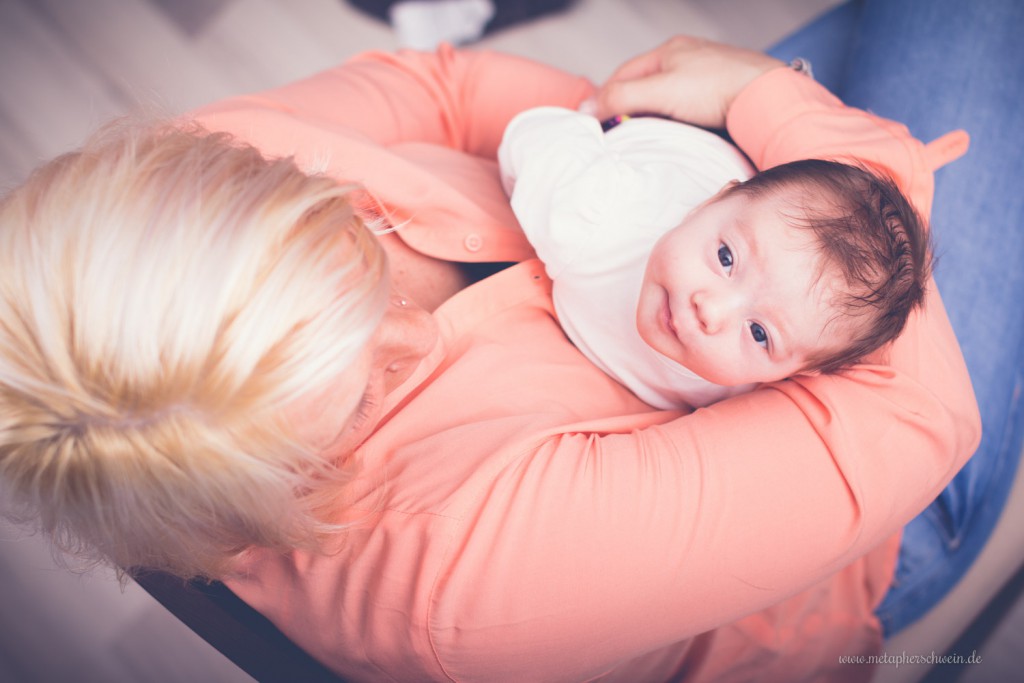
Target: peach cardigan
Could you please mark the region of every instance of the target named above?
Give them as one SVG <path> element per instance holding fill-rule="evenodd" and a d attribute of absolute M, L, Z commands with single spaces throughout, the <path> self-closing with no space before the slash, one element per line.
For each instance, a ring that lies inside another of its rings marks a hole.
<path fill-rule="evenodd" d="M 839 655 L 872 652 L 880 647 L 880 628 L 872 612 L 891 580 L 900 529 L 941 490 L 976 447 L 981 430 L 971 384 L 937 292 L 882 363 L 861 365 L 846 374 L 785 381 L 689 414 L 653 411 L 588 363 L 563 336 L 552 312 L 549 283 L 538 260 L 527 260 L 456 294 L 437 311 L 441 340 L 410 380 L 388 397 L 388 414 L 359 453 L 365 474 L 352 488 L 345 518 L 359 523 L 332 554 L 252 552 L 230 587 L 312 654 L 351 680 L 566 681 L 734 681 L 865 680 L 871 667 L 838 663 Z M 436 54 L 373 54 L 284 88 L 214 104 L 196 116 L 210 128 L 231 131 L 272 155 L 294 154 L 300 164 L 367 185 L 404 226 L 398 235 L 422 253 L 455 260 L 523 260 L 532 257 L 499 185 L 494 156 L 504 125 L 515 112 L 537 104 L 575 105 L 592 90 L 588 82 L 520 59 L 444 48 Z M 924 213 L 931 207 L 932 169 L 963 151 L 967 139 L 955 133 L 925 148 L 900 125 L 845 107 L 809 78 L 778 68 L 746 87 L 729 111 L 728 130 L 759 168 L 809 156 L 853 156 L 892 172 Z"/>

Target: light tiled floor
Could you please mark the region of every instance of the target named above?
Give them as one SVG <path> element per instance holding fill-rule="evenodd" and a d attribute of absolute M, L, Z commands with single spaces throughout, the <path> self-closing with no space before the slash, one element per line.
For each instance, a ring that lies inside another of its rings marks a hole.
<path fill-rule="evenodd" d="M 392 49 L 398 44 L 388 27 L 350 8 L 341 0 L 101 0 L 0 0 L 0 189 L 16 183 L 38 162 L 75 146 L 103 120 L 139 108 L 173 114 L 225 95 L 276 85 L 334 64 L 357 52 L 370 48 Z M 74 681 L 99 683 L 250 680 L 130 584 L 123 593 L 109 574 L 102 572 L 80 577 L 55 568 L 43 543 L 0 525 L 0 681 Z M 837 0 L 579 0 L 570 12 L 514 27 L 484 40 L 484 45 L 529 56 L 602 80 L 618 63 L 681 31 L 761 49 L 834 4 Z M 1008 668 L 978 667 L 959 679 L 967 683 L 1007 679 L 1024 639 L 1024 610 L 1011 616 L 1016 625 L 997 631 L 984 655 Z"/>
<path fill-rule="evenodd" d="M 169 113 L 179 112 L 223 96 L 280 84 L 336 63 L 362 50 L 397 48 L 397 41 L 387 26 L 351 8 L 342 0 L 299 0 L 290 4 L 269 0 L 0 0 L 0 186 L 8 186 L 39 162 L 75 145 L 101 121 L 137 107 Z M 680 31 L 720 38 L 751 47 L 764 48 L 836 0 L 631 0 L 580 0 L 569 13 L 546 17 L 487 38 L 484 45 L 537 58 L 599 80 L 607 76 L 621 62 Z"/>

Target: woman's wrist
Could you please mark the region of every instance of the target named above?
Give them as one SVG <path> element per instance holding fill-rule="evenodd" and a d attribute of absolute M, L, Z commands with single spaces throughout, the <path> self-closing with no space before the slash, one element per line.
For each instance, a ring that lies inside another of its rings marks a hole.
<path fill-rule="evenodd" d="M 716 127 L 725 128 L 729 112 L 737 98 L 753 83 L 768 73 L 777 70 L 791 68 L 788 64 L 776 58 L 760 53 L 748 53 L 748 60 L 746 64 L 736 66 L 733 79 L 731 85 L 731 89 L 723 99 L 723 114 L 721 125 Z"/>
<path fill-rule="evenodd" d="M 781 67 L 770 69 L 751 81 L 746 86 L 733 100 L 727 113 L 726 128 L 731 138 L 744 152 L 759 169 L 796 159 L 780 159 L 774 155 L 780 132 L 785 129 L 792 133 L 803 125 L 795 121 L 810 109 L 842 107 L 842 103 L 802 71 L 781 62 Z"/>
<path fill-rule="evenodd" d="M 813 79 L 813 69 L 810 61 L 802 57 L 797 57 L 789 62 L 788 66 L 795 71 Z"/>

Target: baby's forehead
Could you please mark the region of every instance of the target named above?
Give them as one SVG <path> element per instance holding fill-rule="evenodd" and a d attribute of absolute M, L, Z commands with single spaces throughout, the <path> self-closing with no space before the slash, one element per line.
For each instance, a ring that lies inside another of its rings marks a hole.
<path fill-rule="evenodd" d="M 851 295 L 843 269 L 829 257 L 817 234 L 800 222 L 800 217 L 792 214 L 786 208 L 777 205 L 756 207 L 736 223 L 749 251 L 750 266 L 759 270 L 764 294 L 778 299 L 776 306 L 787 311 L 792 320 L 791 325 L 804 333 L 817 337 L 825 329 L 836 329 L 838 321 L 845 318 L 846 305 Z"/>
<path fill-rule="evenodd" d="M 824 351 L 841 349 L 862 336 L 870 327 L 869 316 L 851 315 L 848 304 L 849 298 L 838 278 L 825 276 L 809 284 L 802 301 L 791 301 L 783 308 L 783 314 L 788 318 L 789 340 L 793 351 L 808 358 L 820 356 Z"/>
<path fill-rule="evenodd" d="M 770 191 L 760 191 L 755 194 L 739 194 L 728 210 L 735 220 L 735 225 L 756 252 L 772 253 L 772 249 L 762 247 L 778 246 L 809 253 L 819 258 L 823 267 L 826 263 L 824 246 L 811 224 L 811 216 L 824 214 L 814 214 L 808 203 L 800 192 L 783 188 L 774 188 Z"/>

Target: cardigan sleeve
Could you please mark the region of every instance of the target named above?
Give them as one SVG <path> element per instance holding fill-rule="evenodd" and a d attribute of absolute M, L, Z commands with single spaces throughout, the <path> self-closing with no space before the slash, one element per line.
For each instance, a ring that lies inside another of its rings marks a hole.
<path fill-rule="evenodd" d="M 808 77 L 786 68 L 768 71 L 742 91 L 728 112 L 727 126 L 736 143 L 747 153 L 757 168 L 761 169 L 804 158 L 830 159 L 864 164 L 894 179 L 923 216 L 929 216 L 934 186 L 932 171 L 966 152 L 968 141 L 965 131 L 954 131 L 927 145 L 912 137 L 904 125 L 844 105 L 823 87 Z"/>
<path fill-rule="evenodd" d="M 552 279 L 565 286 L 560 276 L 576 262 L 602 261 L 609 248 L 620 251 L 619 238 L 631 219 L 630 209 L 652 185 L 632 165 L 608 148 L 599 122 L 593 117 L 564 108 L 540 107 L 518 114 L 507 127 L 498 154 L 502 182 L 520 226 Z"/>

